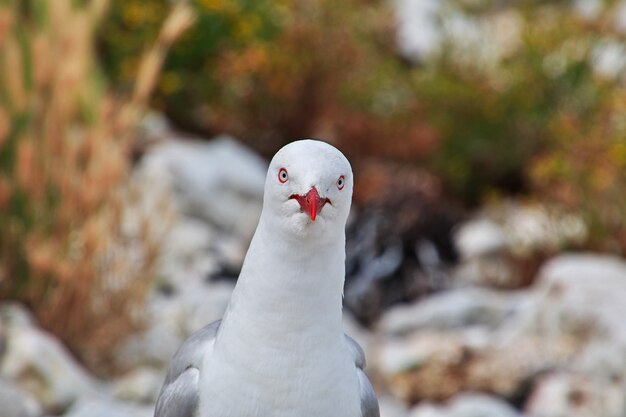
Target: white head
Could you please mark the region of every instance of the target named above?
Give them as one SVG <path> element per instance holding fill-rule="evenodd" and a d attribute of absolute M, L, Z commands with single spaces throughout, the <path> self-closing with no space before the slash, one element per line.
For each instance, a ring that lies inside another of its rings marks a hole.
<path fill-rule="evenodd" d="M 263 209 L 261 220 L 272 229 L 269 231 L 289 240 L 300 240 L 315 241 L 323 244 L 329 240 L 336 239 L 338 234 L 343 235 L 350 208 L 353 188 L 353 176 L 350 164 L 343 154 L 334 147 L 324 142 L 313 140 L 300 140 L 287 145 L 278 151 L 270 163 L 265 185 Z"/>

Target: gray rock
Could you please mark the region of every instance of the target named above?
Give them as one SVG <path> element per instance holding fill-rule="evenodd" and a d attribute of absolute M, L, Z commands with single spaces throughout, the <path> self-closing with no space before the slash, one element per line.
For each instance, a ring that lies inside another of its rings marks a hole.
<path fill-rule="evenodd" d="M 528 381 L 545 370 L 568 363 L 575 348 L 556 340 L 554 346 L 544 346 L 542 340 L 529 338 L 517 339 L 515 344 L 504 346 L 497 346 L 494 333 L 483 328 L 475 327 L 452 332 L 419 331 L 408 337 L 389 340 L 378 348 L 372 364 L 377 373 L 386 380 L 386 386 L 392 394 L 410 403 L 426 400 L 442 401 L 453 397 L 464 391 L 479 391 L 495 393 L 506 398 L 513 398 L 520 394 Z"/>
<path fill-rule="evenodd" d="M 505 253 L 496 253 L 492 254 L 473 258 L 466 260 L 453 269 L 453 275 L 454 281 L 460 285 L 481 286 L 501 288 L 519 288 L 525 279 L 520 270 L 515 265 L 511 258 L 507 257 Z"/>
<path fill-rule="evenodd" d="M 212 240 L 215 234 L 206 222 L 196 219 L 188 217 L 181 217 L 173 224 L 163 248 L 164 256 L 176 261 L 183 263 L 203 255 L 210 249 Z"/>
<path fill-rule="evenodd" d="M 457 230 L 454 237 L 456 246 L 458 248 L 461 258 L 465 260 L 500 252 L 505 251 L 507 246 L 506 237 L 500 225 L 490 219 L 484 218 L 477 218 L 461 225 Z"/>
<path fill-rule="evenodd" d="M 142 162 L 144 169 L 151 171 L 166 172 L 177 199 L 183 212 L 206 220 L 226 231 L 234 232 L 248 238 L 254 230 L 260 213 L 267 166 L 266 162 L 250 150 L 229 137 L 222 136 L 210 141 L 172 140 L 153 147 L 145 156 Z"/>
<path fill-rule="evenodd" d="M 584 242 L 588 233 L 587 227 L 581 218 L 541 205 L 524 205 L 509 203 L 493 207 L 488 211 L 460 226 L 455 236 L 455 242 L 460 252 L 463 261 L 455 271 L 454 276 L 460 284 L 495 286 L 502 288 L 517 288 L 527 284 L 530 277 L 524 274 L 524 270 L 515 261 L 530 260 L 538 254 L 557 252 L 563 248 Z"/>
<path fill-rule="evenodd" d="M 159 393 L 165 377 L 165 373 L 161 370 L 147 367 L 139 367 L 112 382 L 112 391 L 115 397 L 120 400 L 151 404 L 155 403 Z"/>
<path fill-rule="evenodd" d="M 98 382 L 78 363 L 74 359 L 63 345 L 52 335 L 35 327 L 19 325 L 8 325 L 6 331 L 6 349 L 0 365 L 0 375 L 14 382 L 20 388 L 33 394 L 41 404 L 46 412 L 54 412 L 66 409 L 70 405 L 79 397 L 97 392 L 102 389 Z"/>
<path fill-rule="evenodd" d="M 160 368 L 166 367 L 175 351 L 190 334 L 211 322 L 221 318 L 230 299 L 234 284 L 230 282 L 218 282 L 210 284 L 191 279 L 180 291 L 172 295 L 153 294 L 148 301 L 148 323 L 145 331 L 132 336 L 120 346 L 116 359 L 120 367 L 129 368 L 140 366 L 146 366 Z"/>
<path fill-rule="evenodd" d="M 408 407 L 402 402 L 395 398 L 388 395 L 383 395 L 378 398 L 379 402 L 380 412 L 380 417 L 408 417 Z"/>
<path fill-rule="evenodd" d="M 101 396 L 90 396 L 83 398 L 71 407 L 71 409 L 63 417 L 152 417 L 154 412 L 154 406 L 139 406 L 135 404 L 124 402 Z"/>
<path fill-rule="evenodd" d="M 145 330 L 126 339 L 120 346 L 115 356 L 117 366 L 123 369 L 131 369 L 138 366 L 147 366 L 159 368 L 165 368 L 174 353 L 183 341 L 185 336 L 184 328 L 185 308 L 181 303 L 175 301 L 170 297 L 154 293 L 148 303 L 148 321 Z"/>
<path fill-rule="evenodd" d="M 461 284 L 494 286 L 503 287 L 514 287 L 519 279 L 512 263 L 507 257 L 508 247 L 507 237 L 502 226 L 497 221 L 486 216 L 482 216 L 462 224 L 457 230 L 454 236 L 455 244 L 459 251 L 462 261 L 454 271 L 455 280 Z"/>
<path fill-rule="evenodd" d="M 563 213 L 551 208 L 539 205 L 511 205 L 506 206 L 502 214 L 502 225 L 506 238 L 509 251 L 515 255 L 521 257 L 527 256 L 537 252 L 559 250 L 568 245 L 584 242 L 588 234 L 587 226 L 581 218 L 577 216 Z"/>
<path fill-rule="evenodd" d="M 23 390 L 18 388 L 8 381 L 0 378 L 0 408 L 2 417 L 38 417 L 42 414 L 42 410 L 41 406 L 31 394 Z"/>
<path fill-rule="evenodd" d="M 410 417 L 522 417 L 522 414 L 506 403 L 494 397 L 484 394 L 467 392 L 460 394 L 455 397 L 445 405 L 436 405 L 428 402 L 419 405 L 411 410 Z"/>
<path fill-rule="evenodd" d="M 173 225 L 164 242 L 162 253 L 159 261 L 157 273 L 158 278 L 156 282 L 157 290 L 166 288 L 168 292 L 181 292 L 192 283 L 196 285 L 204 282 L 206 278 L 220 268 L 218 258 L 211 250 L 211 246 L 215 233 L 207 223 L 200 220 L 187 217 L 181 217 Z"/>
<path fill-rule="evenodd" d="M 182 293 L 177 302 L 182 303 L 185 308 L 184 312 L 183 327 L 185 338 L 195 331 L 216 320 L 221 319 L 230 300 L 234 287 L 234 283 L 227 281 L 221 281 L 196 287 L 190 286 Z"/>
<path fill-rule="evenodd" d="M 570 368 L 579 372 L 608 377 L 621 378 L 622 370 L 626 368 L 626 328 L 623 321 L 626 315 L 626 263 L 621 258 L 591 254 L 567 254 L 558 256 L 546 264 L 540 272 L 536 293 L 536 299 L 526 314 L 521 316 L 518 324 L 512 325 L 509 340 L 515 339 L 521 334 L 532 335 L 542 338 L 546 344 L 559 338 L 567 338 L 580 345 L 580 353 Z"/>
<path fill-rule="evenodd" d="M 590 375 L 566 373 L 561 373 L 546 375 L 536 383 L 526 407 L 528 414 L 534 417 L 623 417 L 626 410 L 626 397 L 623 383 Z"/>
<path fill-rule="evenodd" d="M 523 307 L 529 295 L 521 292 L 512 294 L 485 289 L 472 287 L 457 289 L 437 294 L 413 304 L 397 306 L 388 311 L 381 320 L 378 327 L 383 333 L 393 335 L 401 335 L 422 329 L 450 330 L 463 327 L 479 325 L 494 329 L 501 325 L 506 319 L 514 314 Z"/>
<path fill-rule="evenodd" d="M 0 323 L 6 326 L 36 326 L 36 321 L 31 312 L 21 303 L 13 301 L 3 301 L 0 305 Z"/>

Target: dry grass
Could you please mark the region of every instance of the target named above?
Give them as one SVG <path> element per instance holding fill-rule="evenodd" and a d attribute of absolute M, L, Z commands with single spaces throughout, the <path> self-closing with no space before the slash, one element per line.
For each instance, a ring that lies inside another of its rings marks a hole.
<path fill-rule="evenodd" d="M 0 4 L 0 214 L 0 298 L 19 299 L 31 306 L 42 325 L 62 338 L 75 353 L 94 369 L 106 370 L 115 344 L 141 324 L 141 309 L 151 281 L 153 267 L 158 256 L 163 224 L 155 225 L 140 211 L 130 209 L 140 197 L 139 190 L 129 184 L 130 155 L 134 127 L 150 95 L 168 47 L 194 22 L 190 10 L 183 6 L 174 8 L 154 46 L 143 57 L 133 96 L 125 100 L 108 95 L 105 81 L 100 74 L 93 49 L 95 32 L 106 11 L 107 0 L 84 1 L 78 6 L 71 0 L 28 0 Z"/>

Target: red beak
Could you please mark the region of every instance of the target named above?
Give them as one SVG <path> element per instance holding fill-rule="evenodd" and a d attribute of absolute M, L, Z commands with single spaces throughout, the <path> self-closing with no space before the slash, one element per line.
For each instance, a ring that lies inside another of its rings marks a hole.
<path fill-rule="evenodd" d="M 325 204 L 330 202 L 328 198 L 321 199 L 315 187 L 312 187 L 310 191 L 304 196 L 300 195 L 293 195 L 290 197 L 296 200 L 300 204 L 301 210 L 309 216 L 312 221 L 315 221 L 318 211 L 319 213 Z"/>

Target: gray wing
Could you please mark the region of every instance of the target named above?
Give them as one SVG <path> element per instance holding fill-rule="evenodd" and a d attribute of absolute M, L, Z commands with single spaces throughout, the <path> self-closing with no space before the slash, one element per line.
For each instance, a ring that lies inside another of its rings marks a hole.
<path fill-rule="evenodd" d="M 380 417 L 378 401 L 372 386 L 367 376 L 363 370 L 366 364 L 364 351 L 354 339 L 347 335 L 345 335 L 348 346 L 354 357 L 359 381 L 361 404 L 361 413 L 362 417 Z"/>
<path fill-rule="evenodd" d="M 221 320 L 217 320 L 194 333 L 185 341 L 174 355 L 170 363 L 164 384 L 158 397 L 154 417 L 194 417 L 198 406 L 198 386 L 202 359 L 206 351 L 213 343 Z"/>

